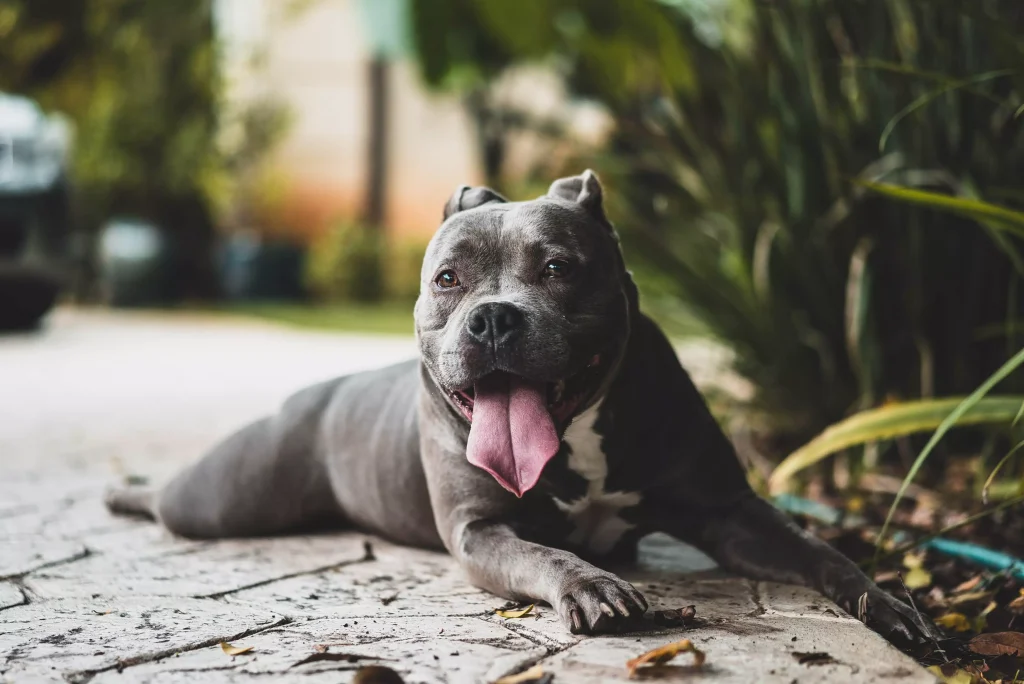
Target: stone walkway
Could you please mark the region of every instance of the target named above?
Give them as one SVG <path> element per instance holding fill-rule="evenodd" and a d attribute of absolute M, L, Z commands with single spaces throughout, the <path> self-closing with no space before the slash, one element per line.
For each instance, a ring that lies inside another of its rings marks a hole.
<path fill-rule="evenodd" d="M 659 628 L 609 637 L 577 638 L 562 628 L 551 610 L 542 606 L 525 618 L 505 620 L 492 613 L 504 601 L 471 587 L 448 556 L 398 547 L 357 533 L 244 541 L 192 542 L 174 538 L 154 525 L 110 517 L 100 505 L 104 487 L 130 474 L 163 480 L 232 428 L 270 411 L 293 390 L 328 377 L 405 358 L 414 352 L 412 340 L 321 334 L 200 316 L 59 311 L 41 333 L 0 338 L 0 682 L 228 682 L 241 681 L 350 682 L 357 668 L 374 662 L 395 668 L 407 682 L 488 682 L 540 662 L 557 684 L 625 681 L 627 659 L 668 642 L 688 637 L 708 654 L 705 667 L 698 671 L 683 657 L 660 673 L 669 681 L 745 682 L 931 682 L 930 676 L 829 602 L 808 591 L 721 576 L 702 555 L 662 538 L 645 541 L 642 566 L 623 572 L 647 596 L 654 610 L 696 604 L 698 623 L 691 628 Z M 231 657 L 218 646 L 222 640 L 253 650 Z"/>

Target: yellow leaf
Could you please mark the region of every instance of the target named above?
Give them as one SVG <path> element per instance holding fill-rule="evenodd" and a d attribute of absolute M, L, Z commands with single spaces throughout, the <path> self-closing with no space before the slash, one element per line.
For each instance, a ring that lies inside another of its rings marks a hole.
<path fill-rule="evenodd" d="M 959 632 L 969 631 L 972 628 L 970 622 L 964 614 L 955 612 L 951 612 L 936 618 L 934 622 L 943 627 Z"/>
<path fill-rule="evenodd" d="M 773 493 L 781 493 L 792 476 L 832 454 L 852 446 L 937 429 L 964 400 L 961 396 L 892 404 L 861 412 L 831 426 L 815 438 L 791 454 L 778 465 L 769 478 L 769 490 Z M 956 419 L 956 426 L 987 424 L 1009 424 L 1018 413 L 1024 397 L 991 395 L 971 405 Z"/>
<path fill-rule="evenodd" d="M 938 665 L 934 665 L 926 669 L 931 673 L 939 680 L 947 684 L 971 684 L 974 680 L 971 675 L 962 669 L 956 668 L 952 674 L 948 675 L 943 672 L 943 667 Z"/>
<path fill-rule="evenodd" d="M 923 562 L 924 558 L 923 554 L 907 554 L 904 558 L 904 566 L 909 570 L 904 576 L 904 582 L 908 589 L 920 589 L 931 585 L 932 579 L 930 572 L 923 568 Z"/>
<path fill-rule="evenodd" d="M 222 650 L 226 655 L 235 656 L 247 653 L 253 650 L 254 646 L 247 646 L 243 647 L 235 646 L 227 642 L 223 641 L 219 643 Z"/>
<path fill-rule="evenodd" d="M 984 632 L 987 628 L 987 616 L 998 607 L 997 603 L 995 601 L 991 601 L 979 614 L 975 619 L 974 630 L 975 632 L 980 633 Z"/>
<path fill-rule="evenodd" d="M 690 640 L 684 638 L 683 640 L 665 645 L 647 652 L 627 662 L 626 666 L 630 677 L 634 677 L 637 670 L 641 665 L 661 666 L 671 660 L 681 653 L 692 652 L 694 656 L 694 665 L 698 667 L 702 666 L 705 660 L 705 654 L 694 646 Z"/>
<path fill-rule="evenodd" d="M 905 567 L 912 570 L 920 568 L 923 566 L 924 554 L 922 553 L 916 554 L 908 553 L 904 556 L 903 563 Z"/>
<path fill-rule="evenodd" d="M 521 609 L 514 609 L 508 610 L 496 609 L 495 612 L 498 616 L 508 619 L 519 618 L 523 617 L 530 613 L 534 609 L 534 604 L 531 604 Z"/>
<path fill-rule="evenodd" d="M 521 673 L 503 677 L 494 682 L 494 684 L 526 684 L 529 682 L 534 682 L 540 680 L 545 674 L 543 667 L 539 665 L 536 665 Z"/>
<path fill-rule="evenodd" d="M 1024 589 L 1020 589 L 1020 595 L 1011 601 L 1008 605 L 1009 609 L 1015 613 L 1020 614 L 1024 613 Z"/>

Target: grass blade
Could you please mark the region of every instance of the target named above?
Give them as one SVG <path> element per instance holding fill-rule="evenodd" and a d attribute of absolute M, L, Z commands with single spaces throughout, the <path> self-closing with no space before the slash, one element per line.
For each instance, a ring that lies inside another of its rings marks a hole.
<path fill-rule="evenodd" d="M 1024 362 L 1024 348 L 1006 362 L 969 396 L 965 399 L 944 419 L 913 463 L 891 505 L 876 542 L 876 555 L 880 552 L 893 516 L 907 488 L 912 482 L 934 448 L 946 433 L 977 405 L 981 403 L 986 394 L 1015 370 Z"/>
<path fill-rule="evenodd" d="M 932 400 L 922 400 L 888 405 L 860 412 L 828 428 L 818 436 L 790 455 L 776 467 L 769 479 L 769 488 L 772 493 L 779 493 L 788 479 L 798 472 L 841 450 L 858 445 L 936 429 L 942 426 L 949 416 L 970 398 L 956 397 Z M 957 419 L 957 425 L 1009 424 L 1021 408 L 1022 396 L 995 396 L 977 400 L 967 407 Z"/>
<path fill-rule="evenodd" d="M 1024 440 L 1016 444 L 997 464 L 990 474 L 983 486 L 982 491 L 982 503 L 988 505 L 988 496 L 990 488 L 996 476 L 1006 462 L 1018 452 L 1024 445 Z"/>
<path fill-rule="evenodd" d="M 979 221 L 991 221 L 993 226 L 1024 238 L 1024 212 L 1017 211 L 987 202 L 889 184 L 869 181 L 854 181 L 868 190 L 902 202 L 951 213 Z"/>
<path fill-rule="evenodd" d="M 879 144 L 879 152 L 883 152 L 888 139 L 898 123 L 911 114 L 940 96 L 958 89 L 967 88 L 975 84 L 1005 76 L 1012 75 L 1015 71 L 1008 69 L 996 70 L 998 71 L 987 72 L 965 80 L 952 81 L 941 87 L 923 94 L 909 104 L 892 117 L 886 125 L 880 137 Z"/>

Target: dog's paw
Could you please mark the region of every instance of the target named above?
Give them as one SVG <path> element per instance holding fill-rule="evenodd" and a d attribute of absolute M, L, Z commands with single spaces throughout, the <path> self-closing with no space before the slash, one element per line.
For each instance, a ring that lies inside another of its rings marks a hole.
<path fill-rule="evenodd" d="M 647 609 L 647 603 L 642 594 L 630 584 L 610 573 L 594 572 L 570 576 L 562 588 L 556 607 L 562 621 L 574 634 L 592 634 L 619 630 L 627 623 L 639 619 Z"/>
<path fill-rule="evenodd" d="M 943 638 L 929 618 L 919 614 L 910 606 L 877 587 L 873 587 L 860 595 L 852 613 L 870 628 L 884 637 L 893 644 L 905 649 L 936 641 Z"/>

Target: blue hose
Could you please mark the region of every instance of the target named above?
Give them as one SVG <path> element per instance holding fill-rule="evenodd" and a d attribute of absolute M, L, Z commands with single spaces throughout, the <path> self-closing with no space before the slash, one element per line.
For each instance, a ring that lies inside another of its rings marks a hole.
<path fill-rule="evenodd" d="M 974 544 L 938 537 L 922 543 L 921 546 L 943 554 L 962 559 L 991 570 L 1000 571 L 1010 570 L 1010 574 L 1017 579 L 1024 580 L 1024 561 L 1013 556 Z M 781 494 L 773 498 L 774 505 L 788 513 L 804 515 L 829 525 L 837 525 L 842 519 L 841 511 L 825 504 L 789 494 Z M 896 535 L 897 540 L 906 535 Z"/>

